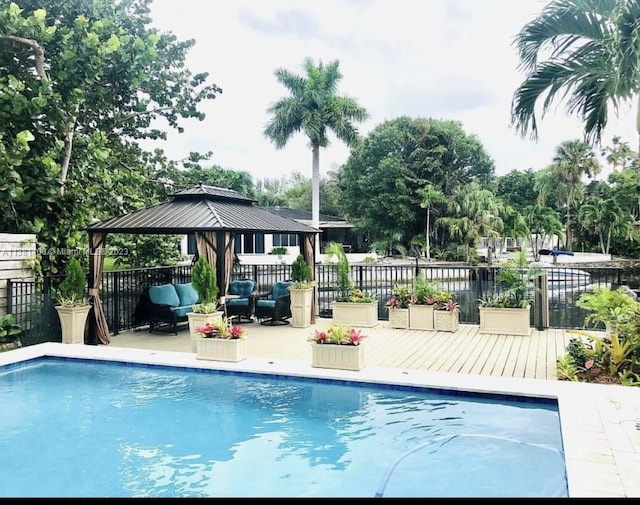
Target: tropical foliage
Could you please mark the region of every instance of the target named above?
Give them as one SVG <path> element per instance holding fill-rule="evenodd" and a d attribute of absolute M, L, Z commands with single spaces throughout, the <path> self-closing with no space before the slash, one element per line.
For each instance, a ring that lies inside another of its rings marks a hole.
<path fill-rule="evenodd" d="M 362 330 L 352 328 L 342 325 L 332 325 L 326 330 L 315 330 L 308 340 L 310 342 L 318 344 L 341 345 L 349 345 L 356 346 L 361 344 L 366 337 L 366 335 L 362 334 Z"/>

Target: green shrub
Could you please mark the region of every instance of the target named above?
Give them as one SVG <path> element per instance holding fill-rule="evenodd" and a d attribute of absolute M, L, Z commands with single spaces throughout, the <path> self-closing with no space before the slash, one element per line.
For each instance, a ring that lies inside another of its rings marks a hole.
<path fill-rule="evenodd" d="M 207 260 L 202 256 L 200 256 L 193 267 L 192 274 L 192 281 L 194 288 L 198 294 L 200 305 L 206 305 L 216 304 L 219 290 L 217 285 L 217 281 L 215 272 Z"/>
<path fill-rule="evenodd" d="M 80 306 L 87 305 L 88 301 L 85 295 L 85 287 L 87 283 L 86 275 L 78 259 L 74 257 L 69 260 L 66 266 L 65 273 L 65 278 L 58 288 L 57 297 L 59 303 L 64 306 Z"/>
<path fill-rule="evenodd" d="M 291 267 L 291 278 L 293 282 L 300 283 L 307 283 L 311 281 L 311 268 L 306 262 L 304 256 L 301 254 L 297 256 L 295 261 Z"/>

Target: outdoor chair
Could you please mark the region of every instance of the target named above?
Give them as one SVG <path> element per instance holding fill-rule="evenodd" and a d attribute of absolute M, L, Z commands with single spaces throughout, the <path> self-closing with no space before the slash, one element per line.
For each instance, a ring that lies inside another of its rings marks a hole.
<path fill-rule="evenodd" d="M 228 318 L 237 318 L 237 322 L 253 322 L 254 301 L 256 286 L 255 280 L 249 279 L 243 279 L 241 280 L 234 280 L 230 282 L 228 291 L 225 296 L 225 313 Z"/>
<path fill-rule="evenodd" d="M 288 288 L 293 282 L 288 280 L 276 282 L 273 286 L 270 291 L 258 294 L 255 301 L 255 318 L 259 320 L 261 325 L 289 324 L 288 320 L 292 315 L 290 305 L 290 293 Z"/>

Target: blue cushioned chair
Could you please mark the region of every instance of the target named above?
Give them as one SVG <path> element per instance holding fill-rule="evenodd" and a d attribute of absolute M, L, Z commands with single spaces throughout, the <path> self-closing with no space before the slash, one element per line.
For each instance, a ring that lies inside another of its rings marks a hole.
<path fill-rule="evenodd" d="M 183 322 L 188 320 L 187 314 L 192 312 L 192 305 L 199 302 L 197 293 L 191 283 L 183 284 L 165 284 L 150 287 L 148 292 L 149 302 L 149 332 L 157 331 L 170 332 L 177 334 L 177 326 L 179 322 Z"/>
<path fill-rule="evenodd" d="M 235 297 L 225 300 L 225 306 L 226 316 L 230 318 L 234 317 L 237 318 L 237 322 L 253 322 L 254 301 L 256 286 L 255 280 L 249 279 L 243 279 L 241 280 L 234 280 L 230 282 L 227 294 Z"/>
<path fill-rule="evenodd" d="M 271 291 L 257 295 L 255 303 L 255 316 L 264 325 L 289 324 L 288 320 L 292 315 L 290 305 L 290 293 L 288 289 L 292 282 L 287 280 L 276 282 L 272 287 Z"/>

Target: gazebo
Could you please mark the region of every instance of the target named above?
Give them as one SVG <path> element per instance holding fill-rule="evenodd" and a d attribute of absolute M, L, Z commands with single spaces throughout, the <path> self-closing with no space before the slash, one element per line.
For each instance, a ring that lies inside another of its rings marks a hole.
<path fill-rule="evenodd" d="M 102 344 L 109 344 L 109 332 L 100 297 L 100 289 L 107 235 L 111 233 L 156 234 L 195 234 L 198 255 L 206 258 L 215 270 L 220 293 L 226 293 L 231 277 L 234 253 L 234 235 L 239 232 L 270 233 L 298 233 L 302 252 L 314 275 L 315 255 L 317 229 L 276 214 L 256 205 L 257 201 L 228 188 L 213 187 L 200 184 L 173 194 L 166 202 L 84 227 L 89 236 L 90 257 L 89 268 L 89 295 L 93 301 L 95 324 L 90 324 L 96 341 Z M 312 322 L 315 322 L 315 310 L 312 310 Z"/>

